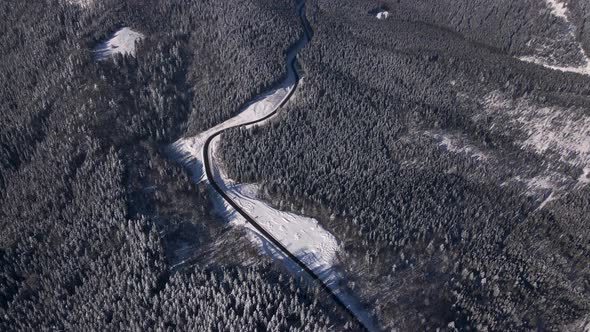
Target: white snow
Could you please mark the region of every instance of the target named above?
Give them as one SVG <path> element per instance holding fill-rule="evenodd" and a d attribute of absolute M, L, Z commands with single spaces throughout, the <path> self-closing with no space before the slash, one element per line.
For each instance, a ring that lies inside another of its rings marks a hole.
<path fill-rule="evenodd" d="M 590 165 L 589 167 L 585 167 L 583 170 L 583 172 L 578 179 L 578 182 L 583 185 L 586 184 L 590 183 Z"/>
<path fill-rule="evenodd" d="M 566 192 L 571 186 L 572 182 L 576 182 L 563 175 L 553 171 L 545 171 L 533 177 L 523 178 L 519 175 L 514 177 L 513 180 L 524 184 L 526 191 L 526 195 L 540 199 L 542 198 L 536 210 L 542 209 L 550 202 L 562 197 L 564 192 Z M 501 185 L 507 185 L 506 181 Z"/>
<path fill-rule="evenodd" d="M 537 208 L 537 210 L 543 209 L 548 203 L 556 199 L 554 196 L 554 192 L 551 192 L 549 196 L 542 201 L 541 203 Z"/>
<path fill-rule="evenodd" d="M 563 176 L 555 172 L 549 172 L 530 178 L 523 179 L 519 176 L 515 176 L 515 180 L 524 183 L 527 189 L 527 194 L 533 197 L 541 195 L 545 197 L 540 203 L 536 210 L 542 209 L 550 202 L 559 198 L 564 189 L 568 187 L 563 185 L 566 180 Z"/>
<path fill-rule="evenodd" d="M 128 27 L 124 27 L 113 34 L 113 36 L 108 40 L 97 45 L 93 51 L 96 60 L 104 60 L 115 54 L 129 54 L 135 57 L 136 43 L 137 42 L 144 38 L 144 35 L 135 31 Z"/>
<path fill-rule="evenodd" d="M 377 19 L 387 19 L 389 17 L 390 13 L 387 11 L 381 11 L 377 13 L 376 16 Z"/>
<path fill-rule="evenodd" d="M 556 0 L 546 0 L 546 2 L 551 11 L 552 15 L 562 18 L 566 21 L 569 22 L 569 20 L 567 14 L 567 9 L 564 3 L 561 2 Z"/>
<path fill-rule="evenodd" d="M 527 182 L 527 186 L 531 189 L 554 189 L 557 187 L 556 186 L 549 177 L 543 176 L 537 176 L 525 181 Z"/>

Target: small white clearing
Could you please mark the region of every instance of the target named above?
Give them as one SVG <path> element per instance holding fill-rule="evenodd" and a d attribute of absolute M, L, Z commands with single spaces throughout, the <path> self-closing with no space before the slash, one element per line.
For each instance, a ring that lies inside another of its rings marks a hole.
<path fill-rule="evenodd" d="M 391 14 L 387 11 L 381 11 L 376 14 L 376 18 L 379 19 L 387 19 L 390 15 Z"/>
<path fill-rule="evenodd" d="M 116 54 L 127 54 L 135 56 L 136 47 L 136 43 L 144 38 L 144 35 L 127 27 L 125 27 L 114 33 L 110 39 L 97 45 L 93 51 L 96 60 L 104 60 Z"/>

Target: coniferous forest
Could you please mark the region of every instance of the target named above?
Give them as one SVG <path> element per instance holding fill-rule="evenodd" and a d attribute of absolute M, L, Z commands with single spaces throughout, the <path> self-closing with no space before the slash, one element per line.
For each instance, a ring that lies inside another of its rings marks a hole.
<path fill-rule="evenodd" d="M 278 209 L 316 218 L 339 242 L 338 265 L 347 288 L 367 309 L 381 331 L 583 331 L 590 326 L 590 68 L 587 55 L 590 51 L 590 5 L 582 0 L 379 0 L 307 0 L 304 10 L 314 37 L 297 57 L 301 79 L 294 94 L 277 116 L 260 126 L 233 129 L 222 134 L 219 153 L 229 177 L 243 183 L 260 183 L 260 197 Z M 231 225 L 216 212 L 208 183 L 196 183 L 186 169 L 171 156 L 167 147 L 180 138 L 196 135 L 236 115 L 243 107 L 286 77 L 285 54 L 303 35 L 294 0 L 33 0 L 2 0 L 0 8 L 0 331 L 357 331 L 363 328 L 315 283 L 291 273 L 249 241 L 244 228 Z M 120 53 L 99 60 L 94 49 L 126 26 L 142 34 L 133 54 Z"/>

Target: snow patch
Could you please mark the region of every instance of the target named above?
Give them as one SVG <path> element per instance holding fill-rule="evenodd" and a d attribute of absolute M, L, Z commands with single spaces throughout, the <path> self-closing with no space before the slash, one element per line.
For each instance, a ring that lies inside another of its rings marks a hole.
<path fill-rule="evenodd" d="M 568 16 L 567 13 L 567 9 L 564 3 L 560 2 L 556 0 L 546 0 L 546 2 L 551 11 L 552 15 L 562 18 L 567 22 L 569 22 Z"/>
<path fill-rule="evenodd" d="M 542 176 L 537 176 L 526 181 L 529 188 L 534 189 L 555 189 L 555 185 L 551 180 L 550 178 Z"/>
<path fill-rule="evenodd" d="M 128 27 L 124 27 L 113 34 L 110 39 L 97 45 L 93 51 L 96 60 L 104 60 L 116 54 L 127 54 L 135 56 L 136 47 L 136 43 L 146 37 L 140 33 L 135 31 Z"/>
<path fill-rule="evenodd" d="M 83 8 L 87 8 L 88 7 L 94 3 L 94 0 L 65 0 L 65 2 L 71 4 L 78 5 Z"/>
<path fill-rule="evenodd" d="M 549 173 L 545 173 L 529 178 L 522 179 L 520 176 L 516 176 L 515 179 L 516 180 L 524 183 L 530 195 L 534 195 L 540 192 L 555 191 L 559 190 L 564 182 L 563 176 L 554 172 Z"/>
<path fill-rule="evenodd" d="M 522 61 L 536 64 L 541 65 L 547 68 L 563 72 L 568 72 L 580 74 L 585 75 L 590 75 L 590 61 L 588 61 L 588 57 L 583 49 L 580 48 L 580 51 L 583 55 L 586 61 L 584 65 L 580 66 L 557 66 L 548 64 L 545 59 L 539 57 L 533 56 L 526 56 L 518 57 L 518 59 Z"/>
<path fill-rule="evenodd" d="M 376 18 L 381 20 L 382 19 L 387 19 L 390 15 L 391 14 L 387 11 L 381 11 L 376 14 Z"/>
<path fill-rule="evenodd" d="M 567 187 L 565 184 L 567 180 L 561 175 L 554 172 L 549 173 L 544 173 L 531 178 L 523 179 L 519 176 L 514 177 L 516 181 L 523 182 L 527 190 L 527 194 L 533 197 L 542 197 L 542 200 L 536 210 L 542 209 L 550 202 L 557 199 L 561 196 L 560 193 Z"/>

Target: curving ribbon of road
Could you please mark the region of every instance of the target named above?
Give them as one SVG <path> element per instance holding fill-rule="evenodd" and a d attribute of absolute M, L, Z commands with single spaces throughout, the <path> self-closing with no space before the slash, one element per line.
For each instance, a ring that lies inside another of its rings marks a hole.
<path fill-rule="evenodd" d="M 259 224 L 231 198 L 222 189 L 216 182 L 213 174 L 212 163 L 210 156 L 210 144 L 214 138 L 231 129 L 248 126 L 262 122 L 276 115 L 280 108 L 284 106 L 289 100 L 295 91 L 299 82 L 300 78 L 296 65 L 297 59 L 295 55 L 288 65 L 293 72 L 295 77 L 294 84 L 280 103 L 271 113 L 259 119 L 219 130 L 208 137 L 205 142 L 203 150 L 204 167 L 207 179 L 214 190 L 236 211 L 249 223 L 286 256 L 295 263 L 315 281 L 320 285 L 320 287 L 330 295 L 338 305 L 342 307 L 350 316 L 354 320 L 365 330 L 370 330 L 363 323 L 326 283 L 315 273 Z M 304 31 L 303 42 L 299 48 L 303 48 L 312 38 L 312 31 L 309 27 L 305 15 L 304 4 L 304 0 L 301 0 L 298 6 L 299 18 Z"/>

